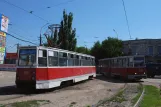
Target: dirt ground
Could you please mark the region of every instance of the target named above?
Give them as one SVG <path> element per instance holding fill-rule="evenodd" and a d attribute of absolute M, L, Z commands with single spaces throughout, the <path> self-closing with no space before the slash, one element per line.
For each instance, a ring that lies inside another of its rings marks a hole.
<path fill-rule="evenodd" d="M 43 107 L 70 107 L 72 104 L 72 107 L 84 107 L 91 106 L 98 103 L 102 99 L 111 97 L 114 94 L 120 90 L 120 88 L 124 87 L 124 83 L 123 83 L 118 80 L 114 80 L 108 79 L 102 76 L 97 76 L 97 78 L 93 80 L 87 80 L 89 81 L 79 83 L 72 86 L 70 86 L 60 89 L 53 90 L 49 92 L 45 92 L 37 94 L 31 94 L 27 95 L 20 93 L 22 94 L 17 94 L 17 93 L 16 89 L 12 87 L 14 89 L 10 89 L 10 87 L 7 87 L 8 91 L 4 88 L 5 93 L 3 94 L 0 92 L 2 99 L 0 99 L 0 104 L 6 104 L 15 102 L 19 101 L 34 100 L 50 100 L 51 102 L 51 103 L 47 105 L 43 105 Z M 10 98 L 14 96 L 14 98 Z M 10 74 L 9 72 L 8 77 Z M 5 78 L 4 81 L 6 80 L 7 81 Z M 12 77 L 11 75 L 10 78 Z M 12 91 L 14 92 L 9 92 Z M 13 73 L 12 75 L 14 75 Z M 0 82 L 2 82 L 1 80 Z"/>
<path fill-rule="evenodd" d="M 100 107 L 133 107 L 132 101 L 133 99 L 138 93 L 139 92 L 138 89 L 139 84 L 137 83 L 128 83 L 127 85 L 126 83 L 125 89 L 120 92 L 119 95 L 116 96 L 111 99 L 105 103 L 99 106 Z"/>

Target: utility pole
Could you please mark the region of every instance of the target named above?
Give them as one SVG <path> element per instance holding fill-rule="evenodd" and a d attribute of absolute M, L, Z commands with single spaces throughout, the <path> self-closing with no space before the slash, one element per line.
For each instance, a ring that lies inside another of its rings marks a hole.
<path fill-rule="evenodd" d="M 17 52 L 18 54 L 18 50 L 20 45 L 19 43 L 15 44 L 17 45 Z"/>

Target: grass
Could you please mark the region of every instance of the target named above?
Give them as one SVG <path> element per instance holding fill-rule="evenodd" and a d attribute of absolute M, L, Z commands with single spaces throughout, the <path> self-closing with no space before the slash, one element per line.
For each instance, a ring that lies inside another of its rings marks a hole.
<path fill-rule="evenodd" d="M 103 105 L 107 102 L 112 101 L 116 101 L 114 102 L 118 101 L 121 102 L 125 101 L 124 96 L 123 98 L 123 93 L 125 89 L 125 87 L 123 88 L 118 92 L 117 91 L 117 95 L 116 93 L 112 98 L 108 99 L 110 98 L 104 98 L 104 99 L 99 101 L 95 106 L 96 107 L 101 106 L 99 105 Z"/>
<path fill-rule="evenodd" d="M 108 100 L 109 101 L 117 102 L 122 103 L 120 102 L 126 101 L 126 100 L 123 95 L 124 90 L 122 90 L 116 94 L 117 95 Z"/>
<path fill-rule="evenodd" d="M 160 90 L 157 88 L 153 86 L 147 85 L 143 87 L 145 87 L 145 94 L 142 101 L 140 105 L 140 107 L 161 107 L 161 101 Z"/>
<path fill-rule="evenodd" d="M 137 102 L 141 95 L 143 90 L 143 85 L 141 84 L 137 87 L 138 93 L 132 100 L 132 103 L 133 105 Z"/>
<path fill-rule="evenodd" d="M 33 100 L 29 101 L 17 102 L 5 105 L 1 106 L 0 107 L 39 107 L 41 105 L 50 103 L 50 101 L 46 100 Z"/>

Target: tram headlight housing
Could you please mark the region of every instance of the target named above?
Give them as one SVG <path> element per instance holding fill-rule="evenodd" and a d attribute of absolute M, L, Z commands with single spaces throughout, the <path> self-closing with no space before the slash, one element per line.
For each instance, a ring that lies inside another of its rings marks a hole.
<path fill-rule="evenodd" d="M 36 77 L 32 76 L 32 80 L 35 80 L 35 78 Z"/>

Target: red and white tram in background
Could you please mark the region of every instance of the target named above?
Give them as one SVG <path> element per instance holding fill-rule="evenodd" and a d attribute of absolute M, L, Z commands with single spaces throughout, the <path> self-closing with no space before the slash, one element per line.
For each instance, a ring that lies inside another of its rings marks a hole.
<path fill-rule="evenodd" d="M 37 89 L 47 89 L 56 87 L 60 86 L 63 82 L 68 81 L 77 82 L 91 78 L 96 77 L 95 59 L 93 56 L 87 55 L 65 50 L 54 48 L 45 47 L 39 46 L 25 46 L 23 47 L 19 47 L 18 52 L 18 62 L 16 74 L 16 86 L 19 88 L 26 86 L 33 86 Z"/>
<path fill-rule="evenodd" d="M 141 55 L 138 55 L 134 56 L 124 56 L 112 58 L 108 58 L 99 60 L 99 67 L 100 73 L 101 73 L 107 76 L 112 77 L 118 76 L 125 80 L 138 80 L 144 78 L 148 77 L 147 76 L 146 74 L 145 61 L 145 57 Z"/>

